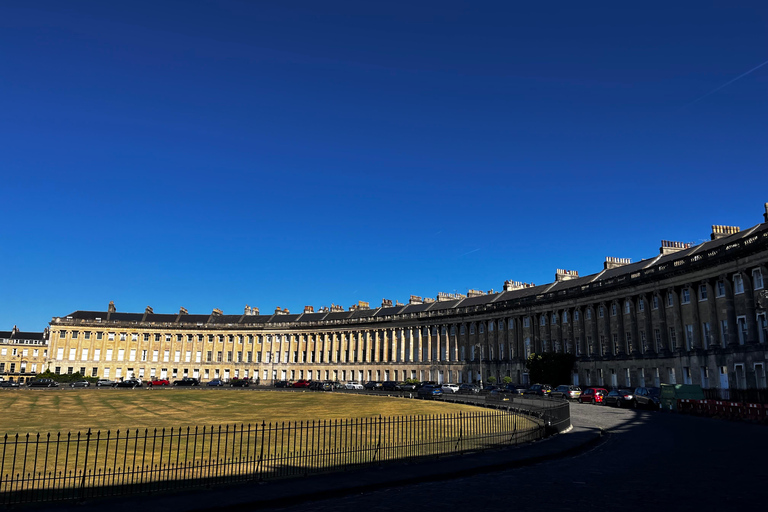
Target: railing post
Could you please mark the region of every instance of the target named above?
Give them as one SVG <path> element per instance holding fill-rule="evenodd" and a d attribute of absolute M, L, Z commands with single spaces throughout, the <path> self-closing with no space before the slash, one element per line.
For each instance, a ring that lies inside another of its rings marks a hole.
<path fill-rule="evenodd" d="M 89 450 L 90 438 L 92 434 L 90 427 L 86 434 L 86 445 L 84 459 L 83 472 L 81 482 L 79 489 L 79 500 L 82 500 L 84 495 L 86 483 L 86 473 L 85 468 L 87 468 L 87 463 L 89 454 Z"/>

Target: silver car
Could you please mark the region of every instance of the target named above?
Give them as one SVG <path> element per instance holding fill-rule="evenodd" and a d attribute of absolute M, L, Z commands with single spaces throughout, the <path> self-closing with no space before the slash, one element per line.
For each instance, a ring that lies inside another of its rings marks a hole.
<path fill-rule="evenodd" d="M 451 383 L 445 383 L 441 386 L 443 393 L 451 394 L 458 393 L 459 391 L 459 385 Z"/>

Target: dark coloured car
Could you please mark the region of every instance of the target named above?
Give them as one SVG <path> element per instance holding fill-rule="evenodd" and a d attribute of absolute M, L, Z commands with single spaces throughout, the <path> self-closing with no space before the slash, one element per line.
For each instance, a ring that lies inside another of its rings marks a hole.
<path fill-rule="evenodd" d="M 3 380 L 5 381 L 0 381 L 0 388 L 14 388 L 21 387 L 19 383 L 15 381 L 7 381 Z"/>
<path fill-rule="evenodd" d="M 401 385 L 398 382 L 394 381 L 384 381 L 381 386 L 381 390 L 384 391 L 401 391 L 402 389 Z"/>
<path fill-rule="evenodd" d="M 603 404 L 609 406 L 615 406 L 619 408 L 633 406 L 634 396 L 633 390 L 624 388 L 611 390 L 603 400 Z"/>
<path fill-rule="evenodd" d="M 526 390 L 527 390 L 526 386 L 510 384 L 506 387 L 515 395 L 523 395 Z"/>
<path fill-rule="evenodd" d="M 463 394 L 475 395 L 480 393 L 480 387 L 474 384 L 466 383 L 460 385 L 458 393 Z"/>
<path fill-rule="evenodd" d="M 551 386 L 544 384 L 535 384 L 523 392 L 524 395 L 548 396 L 552 389 Z"/>
<path fill-rule="evenodd" d="M 364 389 L 373 391 L 377 390 L 381 390 L 382 388 L 383 383 L 379 381 L 369 381 L 364 384 Z"/>
<path fill-rule="evenodd" d="M 90 382 L 83 380 L 79 381 L 76 381 L 69 384 L 69 387 L 74 388 L 86 388 L 91 386 Z"/>
<path fill-rule="evenodd" d="M 142 382 L 137 379 L 126 379 L 116 383 L 115 387 L 120 388 L 131 388 L 142 387 Z"/>
<path fill-rule="evenodd" d="M 434 398 L 438 398 L 443 395 L 443 391 L 440 386 L 432 385 L 428 385 L 420 387 L 417 393 L 418 397 L 426 399 Z"/>
<path fill-rule="evenodd" d="M 514 395 L 512 391 L 506 388 L 498 388 L 491 391 L 488 395 L 488 399 L 491 400 L 510 401 Z"/>
<path fill-rule="evenodd" d="M 426 386 L 436 386 L 438 385 L 436 381 L 423 381 L 418 384 L 417 383 L 416 389 L 417 391 L 423 387 Z"/>
<path fill-rule="evenodd" d="M 199 386 L 200 384 L 198 379 L 190 377 L 184 377 L 180 380 L 177 380 L 173 382 L 174 387 L 175 386 L 189 386 L 187 387 L 195 386 Z"/>
<path fill-rule="evenodd" d="M 208 388 L 209 387 L 220 387 L 224 386 L 224 382 L 220 379 L 216 378 L 207 383 Z"/>
<path fill-rule="evenodd" d="M 656 387 L 637 387 L 634 392 L 634 398 L 633 405 L 637 408 L 642 408 L 654 410 L 658 410 L 660 407 L 660 388 Z"/>
<path fill-rule="evenodd" d="M 28 387 L 44 387 L 48 388 L 53 387 L 58 387 L 59 383 L 49 378 L 43 378 L 39 379 L 33 379 L 28 383 Z"/>
<path fill-rule="evenodd" d="M 250 383 L 248 379 L 237 379 L 237 378 L 230 381 L 230 387 L 246 387 L 246 388 L 250 386 Z"/>
<path fill-rule="evenodd" d="M 274 383 L 274 387 L 279 388 L 286 388 L 290 387 L 290 383 L 289 382 L 285 380 L 280 380 L 282 381 L 277 381 Z"/>
<path fill-rule="evenodd" d="M 584 403 L 601 404 L 604 398 L 608 393 L 607 389 L 599 387 L 590 387 L 583 391 L 581 395 L 576 399 L 580 403 Z"/>
<path fill-rule="evenodd" d="M 402 382 L 404 383 L 399 383 L 399 385 L 402 391 L 416 391 L 417 389 L 417 385 L 418 384 L 414 383 Z"/>
<path fill-rule="evenodd" d="M 581 394 L 581 388 L 577 386 L 573 385 L 560 385 L 550 392 L 549 396 L 553 398 L 563 398 L 567 400 L 574 400 L 578 398 Z"/>

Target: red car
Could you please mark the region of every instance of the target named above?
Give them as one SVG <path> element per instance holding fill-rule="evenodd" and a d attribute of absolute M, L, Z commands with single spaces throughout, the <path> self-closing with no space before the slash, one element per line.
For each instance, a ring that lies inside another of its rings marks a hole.
<path fill-rule="evenodd" d="M 169 380 L 160 378 L 152 378 L 148 384 L 150 386 L 169 386 L 170 384 Z"/>
<path fill-rule="evenodd" d="M 604 397 L 608 395 L 608 390 L 604 388 L 594 387 L 590 387 L 585 390 L 577 399 L 578 403 L 583 403 L 602 404 Z"/>
<path fill-rule="evenodd" d="M 294 388 L 308 388 L 310 385 L 310 381 L 303 379 L 301 379 L 292 384 L 293 389 Z"/>

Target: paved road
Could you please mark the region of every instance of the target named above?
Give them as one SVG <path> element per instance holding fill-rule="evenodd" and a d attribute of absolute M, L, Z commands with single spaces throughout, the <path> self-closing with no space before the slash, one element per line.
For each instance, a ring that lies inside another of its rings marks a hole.
<path fill-rule="evenodd" d="M 426 483 L 274 509 L 289 512 L 359 510 L 366 512 L 397 510 L 461 511 L 466 512 L 511 510 L 518 511 L 561 511 L 610 510 L 633 511 L 692 510 L 703 511 L 750 506 L 752 510 L 768 510 L 768 493 L 764 492 L 768 477 L 768 427 L 677 415 L 572 404 L 572 420 L 575 425 L 604 428 L 609 432 L 606 440 L 586 453 L 529 467 L 433 483 Z"/>

